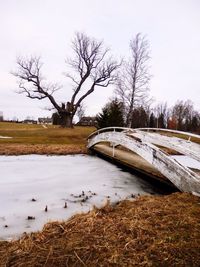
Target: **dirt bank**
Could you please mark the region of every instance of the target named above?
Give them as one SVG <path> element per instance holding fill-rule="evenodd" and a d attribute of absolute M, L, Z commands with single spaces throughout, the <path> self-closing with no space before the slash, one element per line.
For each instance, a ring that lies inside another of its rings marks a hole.
<path fill-rule="evenodd" d="M 124 201 L 112 207 L 108 205 L 104 208 L 99 210 L 95 209 L 87 214 L 77 215 L 65 222 L 57 222 L 46 224 L 41 232 L 25 235 L 19 240 L 11 242 L 0 242 L 0 257 L 1 261 L 0 266 L 25 267 L 29 266 L 34 267 L 46 266 L 50 267 L 57 266 L 61 267 L 68 266 L 171 266 L 200 266 L 200 199 L 192 195 L 185 193 L 175 193 L 167 196 L 142 196 L 133 201 Z"/>
<path fill-rule="evenodd" d="M 17 155 L 36 154 L 58 155 L 77 154 L 83 154 L 87 153 L 87 149 L 85 145 L 78 145 L 74 144 L 70 145 L 60 144 L 62 145 L 56 144 L 35 144 L 31 145 L 27 144 L 0 144 L 0 155 Z"/>

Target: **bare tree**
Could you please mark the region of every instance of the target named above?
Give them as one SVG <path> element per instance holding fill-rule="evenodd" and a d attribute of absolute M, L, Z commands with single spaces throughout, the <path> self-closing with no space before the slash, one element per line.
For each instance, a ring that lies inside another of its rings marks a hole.
<path fill-rule="evenodd" d="M 124 111 L 126 119 L 126 126 L 129 127 L 131 126 L 132 116 L 133 111 L 136 106 L 140 106 L 145 104 L 149 99 L 149 84 L 150 78 L 148 62 L 150 57 L 149 56 L 149 45 L 147 40 L 139 32 L 130 42 L 131 56 L 129 60 L 124 62 L 121 73 L 119 75 L 118 82 L 116 90 L 116 93 L 119 98 L 124 104 Z"/>
<path fill-rule="evenodd" d="M 167 124 L 170 114 L 169 116 L 169 111 L 167 106 L 167 102 L 162 102 L 164 103 L 158 103 L 153 109 L 156 121 L 156 127 L 159 128 L 167 128 Z"/>
<path fill-rule="evenodd" d="M 72 121 L 74 116 L 84 99 L 90 95 L 94 91 L 96 87 L 106 87 L 115 82 L 116 79 L 115 72 L 120 65 L 115 60 L 108 56 L 109 52 L 109 49 L 105 48 L 103 42 L 93 39 L 82 33 L 76 33 L 72 43 L 72 48 L 74 52 L 74 57 L 67 60 L 67 62 L 72 71 L 65 76 L 73 82 L 73 93 L 71 99 L 60 104 L 56 100 L 53 95 L 61 87 L 56 84 L 50 84 L 46 83 L 44 78 L 41 73 L 42 64 L 39 57 L 32 57 L 24 59 L 20 57 L 17 61 L 18 69 L 14 74 L 19 80 L 19 86 L 20 90 L 19 93 L 25 94 L 28 98 L 41 100 L 47 98 L 59 114 L 63 127 L 72 127 Z"/>
<path fill-rule="evenodd" d="M 84 115 L 85 117 L 85 110 L 86 108 L 82 102 L 77 110 L 77 114 L 79 121 L 83 118 Z"/>
<path fill-rule="evenodd" d="M 175 119 L 176 123 L 176 129 L 185 131 L 186 130 L 190 130 L 188 129 L 191 123 L 193 115 L 194 115 L 194 108 L 193 104 L 190 100 L 184 101 L 186 102 L 178 100 L 172 108 L 172 109 L 171 113 L 173 118 Z"/>

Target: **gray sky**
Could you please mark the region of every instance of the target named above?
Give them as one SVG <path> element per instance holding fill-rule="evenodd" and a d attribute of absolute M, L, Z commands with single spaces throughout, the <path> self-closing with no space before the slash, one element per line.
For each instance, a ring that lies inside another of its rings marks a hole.
<path fill-rule="evenodd" d="M 137 32 L 147 35 L 151 50 L 151 72 L 153 76 L 151 83 L 151 95 L 158 101 L 167 101 L 171 106 L 179 99 L 191 99 L 199 111 L 200 105 L 200 16 L 200 0 L 94 0 L 0 0 L 0 32 L 1 36 L 0 49 L 0 110 L 4 112 L 4 117 L 11 119 L 16 116 L 20 119 L 30 116 L 36 117 L 49 115 L 52 113 L 43 109 L 49 105 L 47 101 L 31 100 L 22 95 L 16 94 L 17 86 L 16 79 L 9 73 L 16 68 L 16 56 L 40 55 L 44 64 L 43 72 L 48 81 L 59 82 L 64 85 L 63 90 L 56 95 L 59 100 L 67 101 L 71 94 L 71 90 L 63 74 L 66 70 L 65 60 L 70 54 L 70 43 L 75 31 L 82 31 L 89 35 L 98 39 L 103 39 L 106 45 L 110 47 L 115 57 L 127 56 L 129 51 L 129 41 Z M 112 95 L 113 89 L 99 87 L 85 102 L 87 109 L 87 114 L 94 115 L 99 112 L 108 99 Z"/>

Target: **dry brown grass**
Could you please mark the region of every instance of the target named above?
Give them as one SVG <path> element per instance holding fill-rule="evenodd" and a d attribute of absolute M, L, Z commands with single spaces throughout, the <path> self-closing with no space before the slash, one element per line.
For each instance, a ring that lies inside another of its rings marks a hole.
<path fill-rule="evenodd" d="M 77 127 L 77 126 L 72 129 L 64 129 L 57 126 L 49 125 L 45 126 L 45 128 L 41 125 L 32 125 L 16 123 L 8 123 L 0 122 L 0 136 L 6 136 L 13 137 L 8 139 L 0 138 L 0 155 L 13 155 L 36 154 L 52 154 L 59 155 L 70 154 L 85 153 L 87 152 L 86 148 L 87 140 L 88 135 L 96 129 L 93 127 Z"/>
<path fill-rule="evenodd" d="M 0 242 L 0 254 L 1 262 L 0 266 L 25 267 L 45 266 L 50 267 L 60 266 L 128 266 L 180 266 L 195 267 L 200 266 L 200 202 L 199 198 L 186 193 L 176 193 L 166 196 L 145 196 L 137 198 L 135 201 L 124 201 L 113 207 L 109 205 L 99 210 L 95 209 L 87 214 L 77 215 L 65 222 L 57 222 L 46 224 L 41 232 L 26 234 L 19 240 L 10 242 Z"/>
<path fill-rule="evenodd" d="M 0 155 L 19 155 L 34 154 L 38 154 L 57 155 L 78 154 L 83 154 L 87 153 L 87 149 L 85 145 L 78 145 L 74 144 L 70 145 L 62 144 L 64 145 L 48 144 L 38 144 L 34 145 L 26 144 L 0 144 Z"/>

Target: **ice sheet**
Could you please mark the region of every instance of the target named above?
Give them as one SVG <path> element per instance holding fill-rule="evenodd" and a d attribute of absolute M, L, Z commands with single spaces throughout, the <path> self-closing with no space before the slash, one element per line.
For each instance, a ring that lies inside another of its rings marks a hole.
<path fill-rule="evenodd" d="M 4 239 L 15 238 L 24 232 L 30 232 L 42 229 L 43 226 L 47 221 L 67 219 L 77 212 L 87 211 L 92 209 L 93 205 L 100 207 L 109 199 L 114 202 L 128 197 L 132 194 L 137 194 L 154 193 L 155 191 L 153 187 L 130 173 L 122 171 L 121 169 L 103 160 L 96 157 L 84 155 L 68 156 L 53 156 L 28 155 L 24 156 L 0 156 L 0 239 Z M 27 216 L 34 216 L 35 220 L 27 220 Z M 48 208 L 48 212 L 44 212 L 46 204 Z M 63 209 L 66 201 L 68 207 Z"/>

